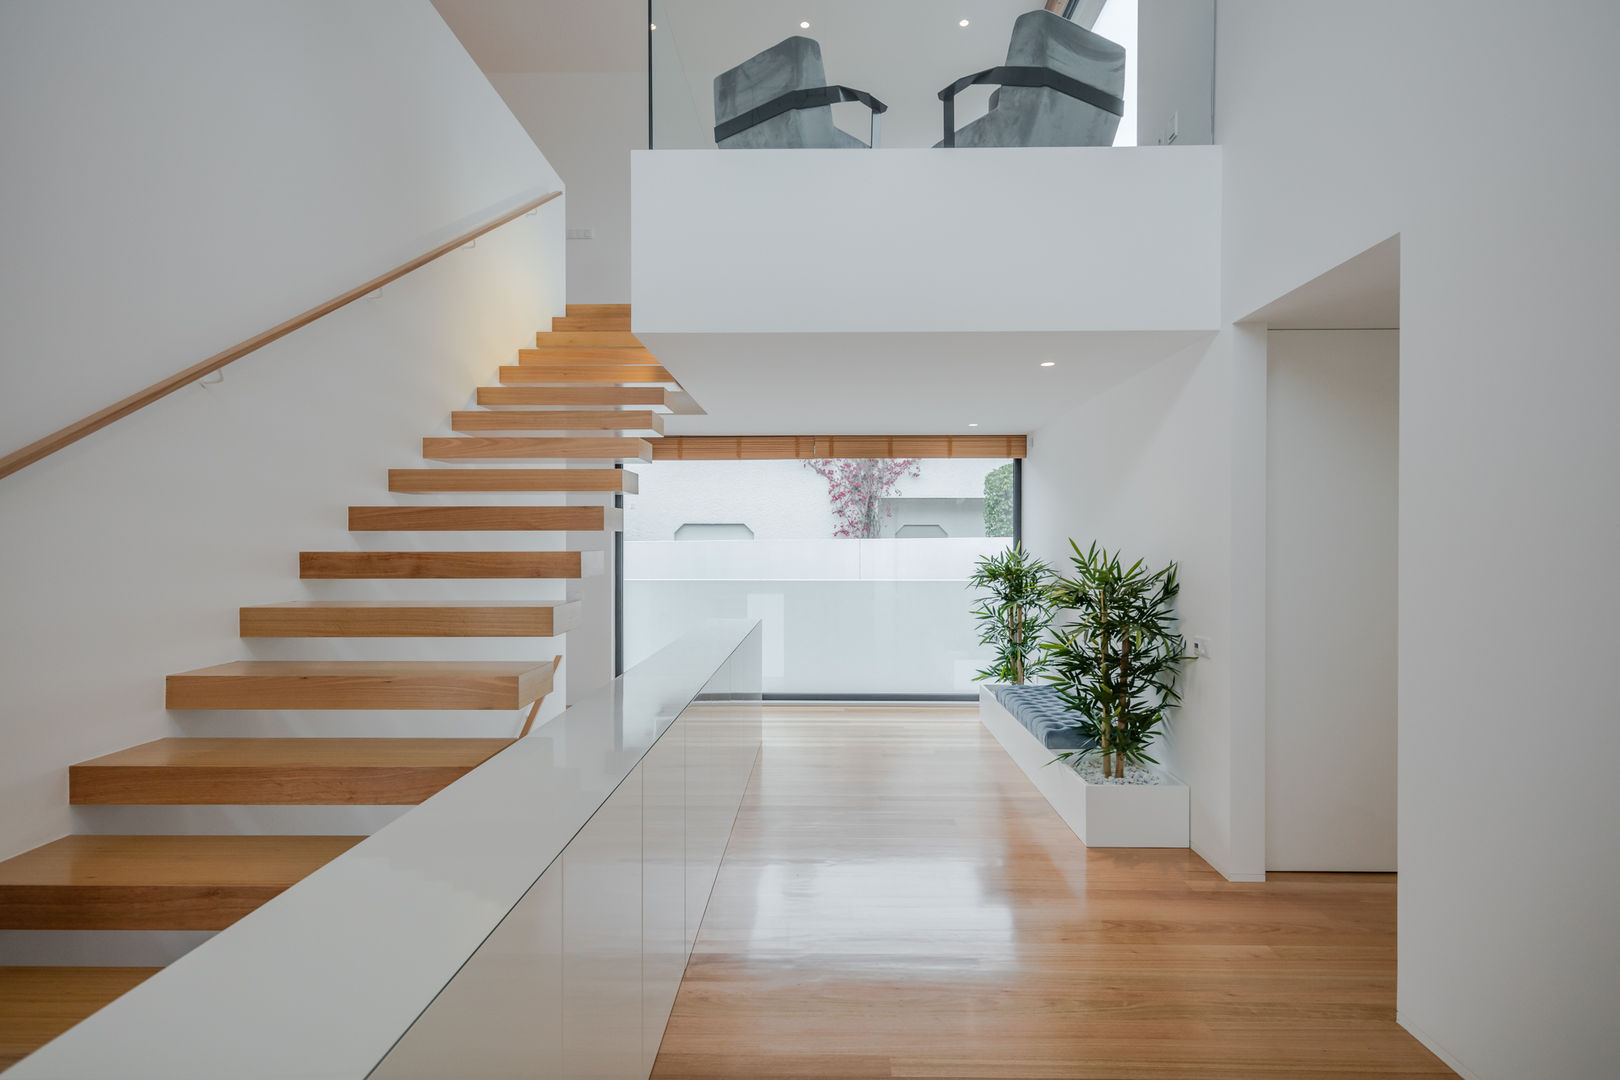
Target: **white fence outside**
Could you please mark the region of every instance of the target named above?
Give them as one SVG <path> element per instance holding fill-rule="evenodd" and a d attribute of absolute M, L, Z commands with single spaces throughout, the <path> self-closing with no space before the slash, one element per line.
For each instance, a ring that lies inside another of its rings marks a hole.
<path fill-rule="evenodd" d="M 701 621 L 716 617 L 744 617 L 762 620 L 764 692 L 790 694 L 957 694 L 974 692 L 973 676 L 989 655 L 978 643 L 966 579 L 976 558 L 1008 547 L 1006 537 L 919 539 L 834 539 L 753 541 L 625 541 L 625 663 L 632 666 Z"/>

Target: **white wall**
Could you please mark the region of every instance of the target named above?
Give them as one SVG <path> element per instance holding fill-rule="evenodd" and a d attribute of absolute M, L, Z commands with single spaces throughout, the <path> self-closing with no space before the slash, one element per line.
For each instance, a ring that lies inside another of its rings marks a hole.
<path fill-rule="evenodd" d="M 1220 150 L 1212 147 L 1147 147 L 880 151 L 753 150 L 746 153 L 653 150 L 632 155 L 632 292 L 638 333 L 1211 330 L 1219 323 Z"/>
<path fill-rule="evenodd" d="M 1173 124 L 1176 145 L 1197 145 L 1213 143 L 1215 31 L 1215 0 L 1138 0 L 1138 55 L 1135 104 L 1138 145 L 1166 145 Z"/>
<path fill-rule="evenodd" d="M 568 240 L 568 298 L 570 303 L 624 303 L 630 299 L 630 151 L 647 147 L 647 75 L 643 72 L 491 73 L 490 80 L 547 159 L 569 185 L 568 228 L 593 230 L 594 238 Z"/>
<path fill-rule="evenodd" d="M 1 202 L 0 426 L 6 450 L 92 411 L 392 266 L 533 193 L 558 187 L 558 179 L 427 2 L 79 2 L 0 6 L 0 140 L 7 148 L 7 198 Z M 334 827 L 293 807 L 249 813 L 231 807 L 69 812 L 67 765 L 163 735 L 513 733 L 522 717 L 502 714 L 166 713 L 164 675 L 237 658 L 534 658 L 553 655 L 561 641 L 238 641 L 238 605 L 304 598 L 562 597 L 561 582 L 298 582 L 297 553 L 303 549 L 535 545 L 532 536 L 348 534 L 345 506 L 423 500 L 386 494 L 386 467 L 421 465 L 420 446 L 562 303 L 562 200 L 227 368 L 222 384 L 187 388 L 0 482 L 0 682 L 0 857 L 72 830 L 308 830 Z"/>
<path fill-rule="evenodd" d="M 1620 450 L 1620 370 L 1612 362 L 1620 152 L 1605 131 L 1620 79 L 1610 53 L 1620 34 L 1620 8 L 1607 4 L 1374 0 L 1353 6 L 1261 0 L 1223 0 L 1218 9 L 1217 124 L 1225 155 L 1224 263 L 1227 314 L 1239 317 L 1398 231 L 1401 237 L 1399 956 L 1399 1018 L 1463 1073 L 1483 1080 L 1593 1078 L 1620 1074 L 1613 1003 L 1620 998 L 1620 939 L 1612 924 L 1620 899 L 1620 848 L 1612 842 L 1620 796 L 1611 774 L 1620 753 L 1620 720 L 1607 684 L 1614 612 L 1620 604 L 1620 494 L 1613 477 Z M 1535 84 L 1535 94 L 1495 93 L 1505 74 Z"/>
<path fill-rule="evenodd" d="M 1212 655 L 1187 664 L 1180 683 L 1184 705 L 1174 714 L 1163 760 L 1190 787 L 1192 846 L 1217 869 L 1233 878 L 1252 879 L 1262 876 L 1260 801 L 1263 777 L 1262 746 L 1249 737 L 1259 718 L 1234 674 L 1242 667 L 1236 636 L 1240 614 L 1234 596 L 1233 462 L 1236 456 L 1230 399 L 1238 350 L 1230 335 L 1220 335 L 1147 367 L 1092 398 L 1074 402 L 1067 418 L 1034 431 L 1024 474 L 1024 533 L 1026 545 L 1061 573 L 1070 572 L 1070 538 L 1084 549 L 1093 541 L 1156 567 L 1175 560 L 1180 566 L 1181 592 L 1178 606 L 1183 634 L 1208 638 Z"/>
<path fill-rule="evenodd" d="M 1267 424 L 1266 866 L 1271 871 L 1394 871 L 1396 867 L 1397 503 L 1399 336 L 1395 330 L 1273 331 L 1268 334 Z"/>

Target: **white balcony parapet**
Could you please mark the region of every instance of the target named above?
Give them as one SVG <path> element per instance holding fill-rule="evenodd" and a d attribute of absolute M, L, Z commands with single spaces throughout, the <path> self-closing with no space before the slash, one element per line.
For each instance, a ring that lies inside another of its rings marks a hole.
<path fill-rule="evenodd" d="M 1219 327 L 1221 149 L 1213 147 L 901 149 L 856 153 L 833 150 L 654 150 L 632 154 L 632 297 L 638 334 L 1210 331 Z"/>

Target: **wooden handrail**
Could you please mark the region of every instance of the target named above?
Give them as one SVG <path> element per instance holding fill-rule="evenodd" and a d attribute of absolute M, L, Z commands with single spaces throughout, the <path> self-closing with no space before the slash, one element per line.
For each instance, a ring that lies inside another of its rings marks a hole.
<path fill-rule="evenodd" d="M 562 191 L 552 191 L 529 201 L 366 282 L 227 349 L 22 448 L 0 458 L 0 479 L 16 472 L 167 395 L 331 313 L 560 196 Z"/>

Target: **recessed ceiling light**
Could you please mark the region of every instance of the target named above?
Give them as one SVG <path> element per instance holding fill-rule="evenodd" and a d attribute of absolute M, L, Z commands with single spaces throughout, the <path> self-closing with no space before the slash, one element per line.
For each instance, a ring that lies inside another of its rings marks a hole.
<path fill-rule="evenodd" d="M 965 18 L 958 21 L 960 22 L 957 24 L 961 27 L 968 27 L 971 21 Z"/>
<path fill-rule="evenodd" d="M 801 29 L 809 29 L 811 24 L 807 21 L 801 21 L 800 26 Z"/>
<path fill-rule="evenodd" d="M 1055 366 L 1055 362 L 1049 361 L 1041 362 L 1040 366 L 1044 368 L 1051 367 Z"/>
<path fill-rule="evenodd" d="M 656 23 L 650 24 L 650 30 L 656 31 L 656 24 L 654 24 Z"/>
<path fill-rule="evenodd" d="M 971 427 L 975 427 L 980 426 L 976 423 L 970 423 L 966 426 Z"/>

